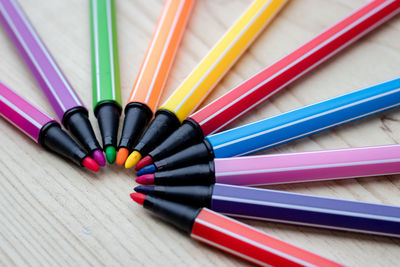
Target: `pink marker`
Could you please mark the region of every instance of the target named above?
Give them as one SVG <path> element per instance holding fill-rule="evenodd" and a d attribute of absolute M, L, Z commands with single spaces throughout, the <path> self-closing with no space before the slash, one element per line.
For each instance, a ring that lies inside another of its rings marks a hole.
<path fill-rule="evenodd" d="M 200 184 L 207 185 L 215 183 L 248 186 L 316 181 L 371 176 L 396 174 L 400 173 L 400 144 L 380 146 L 354 148 L 308 152 L 276 154 L 268 155 L 227 158 L 217 158 L 207 164 L 200 164 L 176 169 L 159 171 L 152 173 L 148 173 L 138 177 L 137 182 L 144 184 L 173 185 L 179 185 Z"/>
<path fill-rule="evenodd" d="M 105 166 L 105 158 L 101 147 L 96 138 L 93 130 L 88 118 L 88 112 L 85 107 L 53 58 L 36 32 L 21 8 L 15 0 L 0 0 L 0 20 L 16 47 L 46 96 L 63 125 L 68 129 L 94 158 L 100 165 Z"/>
<path fill-rule="evenodd" d="M 68 134 L 62 130 L 60 124 L 37 108 L 31 104 L 26 100 L 8 88 L 0 82 L 0 115 L 36 142 L 45 148 L 71 160 L 80 166 L 84 166 L 93 171 L 98 171 L 99 167 L 95 161 L 92 158 L 88 157 L 86 152 L 80 148 Z"/>

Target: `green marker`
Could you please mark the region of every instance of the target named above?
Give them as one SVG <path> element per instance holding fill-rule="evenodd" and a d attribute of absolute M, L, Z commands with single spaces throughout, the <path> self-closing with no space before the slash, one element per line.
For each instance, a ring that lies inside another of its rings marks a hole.
<path fill-rule="evenodd" d="M 115 7 L 114 0 L 90 0 L 91 20 L 91 39 L 92 61 L 92 76 L 93 98 L 93 105 L 94 113 L 98 120 L 99 126 L 101 132 L 103 144 L 103 148 L 106 154 L 107 162 L 112 163 L 115 161 L 119 119 L 121 112 L 121 96 L 119 70 L 117 42 L 116 30 Z"/>

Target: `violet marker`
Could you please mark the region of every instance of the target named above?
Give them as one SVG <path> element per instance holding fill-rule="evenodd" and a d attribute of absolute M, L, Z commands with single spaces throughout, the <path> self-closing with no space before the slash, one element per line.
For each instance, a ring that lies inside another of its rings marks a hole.
<path fill-rule="evenodd" d="M 369 147 L 364 147 L 317 151 L 239 157 L 227 158 L 216 158 L 208 163 L 200 164 L 174 169 L 164 169 L 154 172 L 156 168 L 151 165 L 144 167 L 137 173 L 138 177 L 135 181 L 141 184 L 170 185 L 208 185 L 216 183 L 249 186 L 305 182 L 359 177 L 400 174 L 400 144 Z M 159 164 L 157 169 L 161 168 Z"/>
<path fill-rule="evenodd" d="M 0 0 L 0 19 L 4 27 L 12 40 L 45 94 L 62 123 L 77 139 L 93 157 L 99 165 L 105 166 L 105 158 L 100 145 L 97 140 L 88 118 L 88 112 L 76 93 L 67 80 L 48 51 L 24 13 L 18 4 L 15 0 Z"/>
<path fill-rule="evenodd" d="M 229 216 L 271 221 L 302 225 L 382 235 L 396 237 L 400 237 L 400 207 L 322 197 L 271 190 L 220 184 L 208 186 L 139 186 L 134 189 L 137 192 L 162 198 L 167 200 L 184 203 L 191 206 L 206 207 Z"/>
<path fill-rule="evenodd" d="M 78 165 L 83 166 L 91 170 L 96 172 L 99 168 L 96 162 L 91 158 L 87 156 L 87 152 L 81 149 L 69 135 L 61 129 L 60 124 L 4 85 L 0 81 L 0 115 L 20 130 L 37 143 L 44 147 L 46 149 L 54 152 L 72 161 Z"/>

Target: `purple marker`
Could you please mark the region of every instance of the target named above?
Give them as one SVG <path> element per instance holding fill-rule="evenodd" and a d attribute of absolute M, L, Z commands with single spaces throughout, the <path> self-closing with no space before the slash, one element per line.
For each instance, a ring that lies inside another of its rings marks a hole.
<path fill-rule="evenodd" d="M 169 200 L 183 203 L 189 205 L 209 208 L 217 212 L 232 216 L 253 219 L 263 220 L 309 226 L 351 231 L 396 237 L 400 237 L 400 207 L 322 197 L 264 189 L 221 184 L 216 184 L 209 186 L 140 186 L 134 188 L 136 192 L 155 196 Z"/>
<path fill-rule="evenodd" d="M 80 148 L 68 134 L 62 130 L 60 124 L 11 90 L 0 82 L 0 115 L 36 142 L 45 148 L 73 161 L 80 166 L 84 166 L 93 171 L 98 171 L 99 168 L 97 164 L 94 160 L 87 156 L 87 152 Z"/>
<path fill-rule="evenodd" d="M 105 166 L 105 159 L 101 147 L 96 138 L 93 130 L 88 118 L 88 112 L 74 90 L 69 83 L 54 60 L 20 7 L 15 0 L 0 0 L 0 19 L 4 27 L 42 89 L 62 123 L 79 141 L 90 153 L 99 164 Z"/>

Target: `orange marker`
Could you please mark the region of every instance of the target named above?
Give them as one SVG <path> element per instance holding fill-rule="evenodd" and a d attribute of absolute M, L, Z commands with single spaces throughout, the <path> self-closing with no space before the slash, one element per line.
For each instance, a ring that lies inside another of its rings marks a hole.
<path fill-rule="evenodd" d="M 121 166 L 128 156 L 130 151 L 150 120 L 157 105 L 168 76 L 169 71 L 171 67 L 191 11 L 194 4 L 194 0 L 166 0 L 162 11 L 137 77 L 129 98 L 128 103 L 125 108 L 125 117 L 120 142 L 118 148 L 116 163 Z"/>

